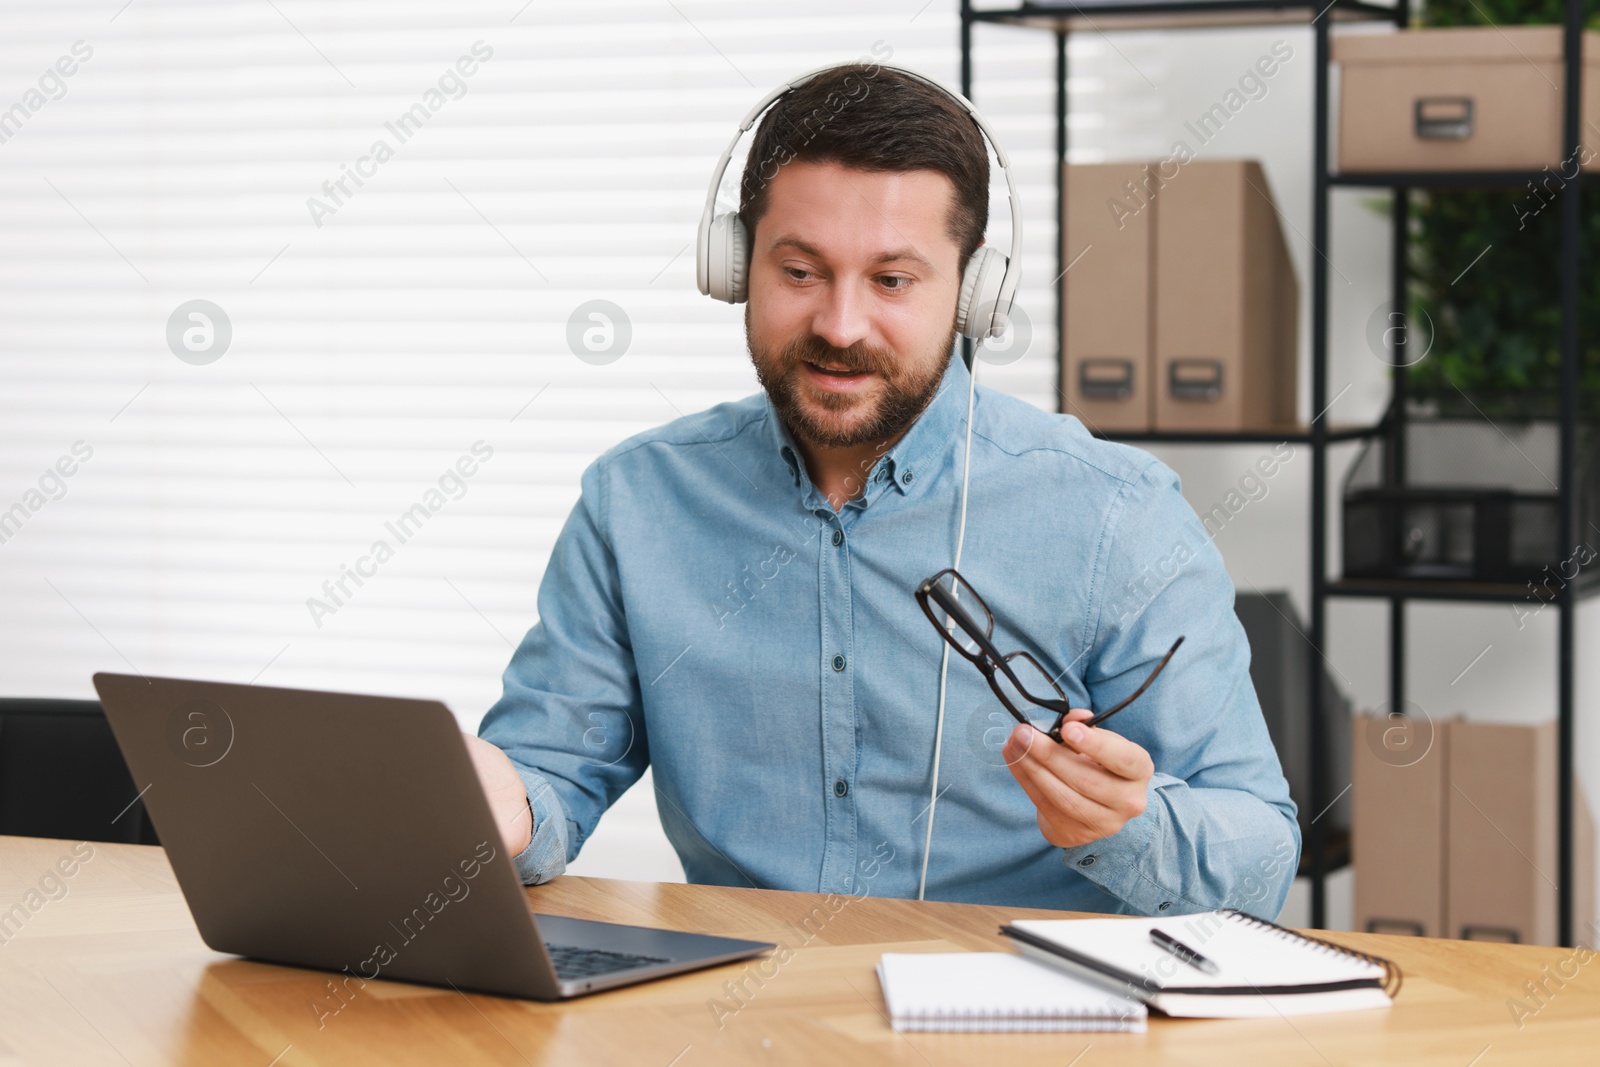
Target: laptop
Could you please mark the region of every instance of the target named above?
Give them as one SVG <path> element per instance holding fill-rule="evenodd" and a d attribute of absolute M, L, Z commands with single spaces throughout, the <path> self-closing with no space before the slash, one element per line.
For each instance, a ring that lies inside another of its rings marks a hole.
<path fill-rule="evenodd" d="M 264 961 L 339 972 L 363 980 L 396 979 L 536 1000 L 559 1000 L 752 957 L 777 946 L 770 943 L 532 913 L 513 862 L 504 847 L 454 717 L 441 702 L 101 673 L 93 678 L 108 720 L 204 941 L 211 949 Z"/>

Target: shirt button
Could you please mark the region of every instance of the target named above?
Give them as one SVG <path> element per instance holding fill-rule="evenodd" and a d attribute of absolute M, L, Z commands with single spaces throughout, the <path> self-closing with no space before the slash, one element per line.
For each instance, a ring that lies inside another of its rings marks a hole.
<path fill-rule="evenodd" d="M 876 476 L 876 480 L 881 483 L 887 479 L 889 475 L 887 468 L 880 468 Z"/>
<path fill-rule="evenodd" d="M 1166 901 L 1158 904 L 1158 910 L 1163 911 L 1168 910 L 1171 906 L 1171 901 Z"/>
<path fill-rule="evenodd" d="M 832 667 L 836 672 L 843 671 L 846 665 L 845 656 L 836 654 L 832 660 Z"/>
<path fill-rule="evenodd" d="M 835 547 L 841 545 L 844 538 L 844 536 L 841 530 L 836 529 L 832 535 L 832 543 Z"/>
<path fill-rule="evenodd" d="M 1087 855 L 1077 863 L 1081 867 L 1090 867 L 1095 863 L 1096 859 L 1095 855 Z"/>
<path fill-rule="evenodd" d="M 901 479 L 902 484 L 908 486 L 914 481 L 914 473 L 908 469 L 902 474 Z"/>
<path fill-rule="evenodd" d="M 841 798 L 846 796 L 848 792 L 848 784 L 844 779 L 840 778 L 835 781 L 833 788 L 834 796 Z"/>

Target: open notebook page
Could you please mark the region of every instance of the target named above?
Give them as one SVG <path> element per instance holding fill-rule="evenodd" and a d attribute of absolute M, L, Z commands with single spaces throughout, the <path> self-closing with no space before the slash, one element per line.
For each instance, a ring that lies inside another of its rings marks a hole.
<path fill-rule="evenodd" d="M 1291 987 L 1385 977 L 1383 968 L 1359 958 L 1343 956 L 1323 946 L 1289 936 L 1279 930 L 1218 912 L 1156 918 L 1068 920 L 1019 920 L 1010 925 L 1055 942 L 1082 955 L 1099 960 L 1144 979 L 1149 978 L 1156 988 L 1214 989 L 1244 986 Z M 1157 927 L 1216 963 L 1220 973 L 1211 976 L 1181 961 L 1152 942 L 1149 931 Z"/>

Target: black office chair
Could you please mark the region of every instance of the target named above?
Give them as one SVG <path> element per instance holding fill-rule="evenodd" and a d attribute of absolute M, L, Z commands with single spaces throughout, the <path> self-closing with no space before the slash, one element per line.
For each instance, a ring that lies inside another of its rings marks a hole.
<path fill-rule="evenodd" d="M 149 844 L 159 843 L 98 700 L 0 699 L 0 834 L 78 840 Z"/>

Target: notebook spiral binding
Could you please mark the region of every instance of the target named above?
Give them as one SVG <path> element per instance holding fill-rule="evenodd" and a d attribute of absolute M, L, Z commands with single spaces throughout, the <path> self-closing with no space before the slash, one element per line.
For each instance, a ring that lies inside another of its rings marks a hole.
<path fill-rule="evenodd" d="M 1134 1016 L 1126 1011 L 1064 1010 L 1052 1009 L 1046 1014 L 1019 1012 L 1009 1009 L 963 1009 L 928 1009 L 896 1016 L 894 1022 L 913 1024 L 924 1029 L 954 1032 L 1027 1032 L 1039 1030 L 1041 1024 L 1054 1024 L 1050 1029 L 1069 1031 L 1091 1028 L 1084 1023 L 1115 1021 L 1126 1025 L 1134 1020 Z"/>
<path fill-rule="evenodd" d="M 1241 922 L 1274 932 L 1279 937 L 1318 947 L 1325 952 L 1357 958 L 1381 968 L 1384 972 L 1383 991 L 1392 999 L 1398 994 L 1403 982 L 1403 975 L 1398 965 L 1386 958 L 1369 954 L 1326 940 L 1305 934 L 1233 908 L 1224 908 L 1222 912 Z"/>

